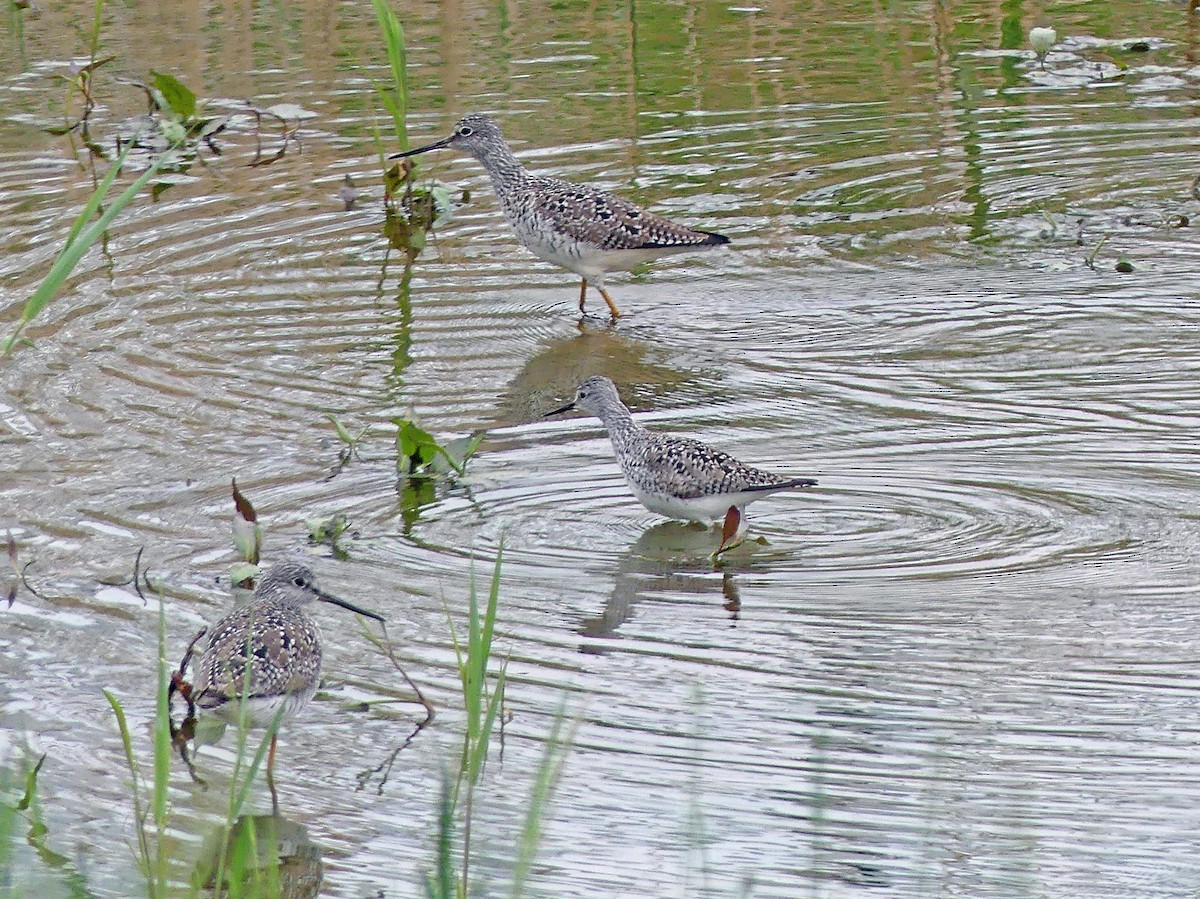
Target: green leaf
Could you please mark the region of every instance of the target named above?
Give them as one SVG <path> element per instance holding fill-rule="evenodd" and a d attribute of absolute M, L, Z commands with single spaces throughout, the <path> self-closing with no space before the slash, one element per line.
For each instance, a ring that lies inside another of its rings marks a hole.
<path fill-rule="evenodd" d="M 194 117 L 197 105 L 197 99 L 194 93 L 176 78 L 168 74 L 151 70 L 153 84 L 162 95 L 170 110 L 176 114 L 182 121 Z"/>
<path fill-rule="evenodd" d="M 337 416 L 331 413 L 326 414 L 327 419 L 331 421 L 340 440 L 348 445 L 352 445 L 355 441 L 348 431 L 340 421 Z"/>
<path fill-rule="evenodd" d="M 398 426 L 397 439 L 397 470 L 418 473 L 427 466 L 440 454 L 441 449 L 431 434 L 409 419 L 396 418 L 392 421 Z"/>
<path fill-rule="evenodd" d="M 431 186 L 430 193 L 434 206 L 434 214 L 431 225 L 438 225 L 450 217 L 453 209 L 449 188 L 445 185 L 439 182 Z"/>
<path fill-rule="evenodd" d="M 178 144 L 183 142 L 187 137 L 187 130 L 179 121 L 169 120 L 161 121 L 160 130 L 164 138 L 169 142 L 173 144 Z"/>
<path fill-rule="evenodd" d="M 484 437 L 486 432 L 480 431 L 468 436 L 455 439 L 439 446 L 439 457 L 435 459 L 432 467 L 438 472 L 447 474 L 453 472 L 461 476 L 465 473 L 467 463 L 474 454 Z"/>

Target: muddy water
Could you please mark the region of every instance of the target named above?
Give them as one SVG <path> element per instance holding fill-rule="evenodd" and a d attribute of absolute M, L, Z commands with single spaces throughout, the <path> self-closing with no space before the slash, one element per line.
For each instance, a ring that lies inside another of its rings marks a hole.
<path fill-rule="evenodd" d="M 296 147 L 273 165 L 249 168 L 255 137 L 244 122 L 193 179 L 128 212 L 29 333 L 36 343 L 0 367 L 0 526 L 13 532 L 33 587 L 0 613 L 0 717 L 5 755 L 46 752 L 41 788 L 52 841 L 103 895 L 126 895 L 136 874 L 122 753 L 100 686 L 123 697 L 145 751 L 156 648 L 156 607 L 122 586 L 139 548 L 165 592 L 170 654 L 226 608 L 231 476 L 260 508 L 272 557 L 305 545 L 307 518 L 348 515 L 347 560 L 307 549 L 328 587 L 387 614 L 401 659 L 445 711 L 361 791 L 357 776 L 386 761 L 419 717 L 414 706 L 359 707 L 403 691 L 394 672 L 337 610 L 318 610 L 327 640 L 326 691 L 281 737 L 281 808 L 322 854 L 326 895 L 410 895 L 430 856 L 438 773 L 459 734 L 445 612 L 462 610 L 473 569 L 484 574 L 505 544 L 501 638 L 512 679 L 504 761 L 490 772 L 475 844 L 498 890 L 542 737 L 565 691 L 582 721 L 539 861 L 536 886 L 546 896 L 753 895 L 1181 896 L 1200 886 L 1196 464 L 1200 315 L 1196 310 L 1197 24 L 1177 2 L 1072 6 L 1043 72 L 1022 48 L 1022 30 L 1043 20 L 1040 6 L 947 5 L 417 4 L 399 10 L 408 29 L 414 140 L 441 136 L 461 111 L 491 110 L 533 169 L 598 183 L 687 222 L 729 234 L 735 251 L 666 260 L 611 287 L 627 315 L 614 327 L 575 314 L 576 282 L 517 246 L 476 163 L 448 155 L 429 159 L 424 171 L 469 193 L 402 285 L 402 265 L 387 253 L 371 123 L 383 120 L 365 76 L 384 77 L 369 5 L 315 2 L 188 4 L 170 19 L 149 3 L 109 4 L 101 125 L 141 112 L 143 97 L 115 77 L 170 70 L 224 109 L 289 101 L 310 110 Z M 89 3 L 62 3 L 5 32 L 0 71 L 0 314 L 11 322 L 57 250 L 91 184 L 66 142 L 37 130 L 58 120 L 63 87 L 50 77 L 84 55 Z M 818 477 L 819 489 L 756 504 L 750 542 L 713 569 L 711 532 L 658 520 L 630 498 L 596 420 L 538 418 L 593 372 L 610 375 L 647 425 L 701 437 L 762 466 Z M 438 435 L 489 434 L 463 483 L 418 491 L 396 477 L 388 421 L 411 410 Z M 207 791 L 177 772 L 173 796 L 181 868 L 221 814 L 229 748 L 202 751 Z M 330 478 L 339 451 L 326 412 L 368 432 L 359 458 Z M 348 173 L 364 194 L 349 212 L 334 195 Z"/>

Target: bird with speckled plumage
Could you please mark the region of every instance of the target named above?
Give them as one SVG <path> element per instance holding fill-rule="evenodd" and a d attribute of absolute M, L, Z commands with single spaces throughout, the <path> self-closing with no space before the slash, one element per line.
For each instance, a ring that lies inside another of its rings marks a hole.
<path fill-rule="evenodd" d="M 603 285 L 608 273 L 625 271 L 665 255 L 708 249 L 729 244 L 729 239 L 721 234 L 689 228 L 647 211 L 626 200 L 592 186 L 531 174 L 512 153 L 496 123 L 485 114 L 473 113 L 461 118 L 448 138 L 388 157 L 394 159 L 408 157 L 449 146 L 475 157 L 487 170 L 504 212 L 520 242 L 536 256 L 575 273 L 582 278 L 579 307 L 583 313 L 588 285 L 597 287 L 608 306 L 613 319 L 621 313 Z"/>
<path fill-rule="evenodd" d="M 573 400 L 545 416 L 557 415 L 578 407 L 596 415 L 603 423 L 611 439 L 616 459 L 633 494 L 647 509 L 668 518 L 709 523 L 723 519 L 722 539 L 714 556 L 738 544 L 744 534 L 747 523 L 744 509 L 756 500 L 776 492 L 816 486 L 814 479 L 789 477 L 749 466 L 696 440 L 652 432 L 638 424 L 620 398 L 614 382 L 604 376 L 592 376 L 581 382 Z"/>
<path fill-rule="evenodd" d="M 243 695 L 248 723 L 256 728 L 269 725 L 279 714 L 281 723 L 293 717 L 311 701 L 320 681 L 322 650 L 320 630 L 304 608 L 315 601 L 327 602 L 382 622 L 383 617 L 327 593 L 318 586 L 311 570 L 300 561 L 286 561 L 273 566 L 262 574 L 250 602 L 234 610 L 211 627 L 199 647 L 199 659 L 193 664 L 194 682 L 191 687 L 191 700 L 201 711 L 214 713 L 231 722 L 237 722 Z M 267 782 L 271 783 L 276 742 L 272 734 L 267 770 Z"/>

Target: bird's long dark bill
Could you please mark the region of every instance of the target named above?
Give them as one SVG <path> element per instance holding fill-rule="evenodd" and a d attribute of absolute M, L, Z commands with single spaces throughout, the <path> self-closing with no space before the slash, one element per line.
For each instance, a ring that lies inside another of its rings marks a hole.
<path fill-rule="evenodd" d="M 549 417 L 569 411 L 575 408 L 576 402 L 572 401 L 559 408 L 544 414 L 543 417 Z"/>
<path fill-rule="evenodd" d="M 453 139 L 453 135 L 442 140 L 417 148 L 390 155 L 388 159 L 398 159 L 416 155 L 433 150 L 443 148 L 449 145 Z"/>
<path fill-rule="evenodd" d="M 382 622 L 386 621 L 383 617 L 377 613 L 364 609 L 330 594 L 319 591 L 316 593 L 321 600 L 341 607 L 353 612 L 376 620 Z"/>

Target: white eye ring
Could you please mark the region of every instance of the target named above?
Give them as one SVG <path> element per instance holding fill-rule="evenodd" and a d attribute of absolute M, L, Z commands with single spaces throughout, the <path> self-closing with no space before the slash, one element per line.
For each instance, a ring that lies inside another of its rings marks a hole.
<path fill-rule="evenodd" d="M 461 136 L 469 136 L 473 133 L 473 129 L 469 126 L 462 126 L 457 133 Z"/>

